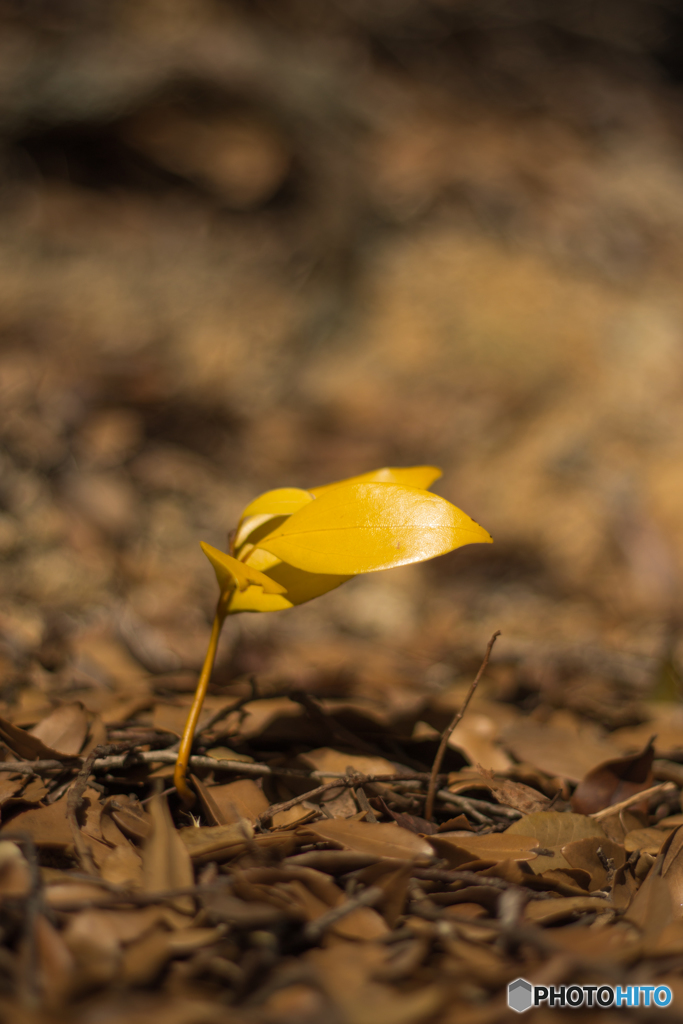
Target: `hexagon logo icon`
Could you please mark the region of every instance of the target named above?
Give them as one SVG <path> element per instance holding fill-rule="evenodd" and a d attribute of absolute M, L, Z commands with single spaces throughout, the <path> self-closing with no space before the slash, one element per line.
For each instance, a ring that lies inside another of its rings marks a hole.
<path fill-rule="evenodd" d="M 521 1013 L 531 1008 L 533 1000 L 532 995 L 533 992 L 532 985 L 523 978 L 519 978 L 508 984 L 508 1006 L 517 1012 Z"/>

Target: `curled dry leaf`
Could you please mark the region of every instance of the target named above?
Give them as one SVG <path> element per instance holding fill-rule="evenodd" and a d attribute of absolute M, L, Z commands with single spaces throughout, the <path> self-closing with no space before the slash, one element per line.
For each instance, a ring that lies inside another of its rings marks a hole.
<path fill-rule="evenodd" d="M 572 810 L 582 814 L 591 814 L 604 809 L 648 788 L 653 785 L 652 765 L 654 757 L 653 741 L 651 738 L 641 752 L 633 756 L 613 759 L 601 763 L 587 773 L 576 788 L 571 800 Z"/>
<path fill-rule="evenodd" d="M 71 704 L 66 704 L 58 708 L 30 730 L 30 735 L 40 740 L 50 749 L 58 751 L 61 756 L 70 757 L 77 756 L 83 747 L 88 731 L 88 718 L 81 702 L 76 702 Z"/>
<path fill-rule="evenodd" d="M 0 717 L 0 740 L 4 743 L 17 755 L 28 760 L 49 759 L 62 759 L 65 755 L 45 744 L 40 738 Z"/>

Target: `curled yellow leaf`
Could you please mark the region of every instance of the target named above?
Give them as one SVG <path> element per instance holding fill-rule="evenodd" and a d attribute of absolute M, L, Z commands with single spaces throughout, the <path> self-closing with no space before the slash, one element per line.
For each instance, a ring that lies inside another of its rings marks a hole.
<path fill-rule="evenodd" d="M 222 594 L 235 588 L 239 591 L 243 591 L 254 585 L 262 589 L 265 593 L 276 595 L 284 593 L 285 588 L 265 574 L 206 543 L 201 542 L 202 549 L 213 566 Z"/>
<path fill-rule="evenodd" d="M 288 518 L 258 542 L 259 546 L 289 564 L 307 572 L 352 575 L 384 569 L 432 558 L 467 544 L 492 542 L 489 534 L 462 511 L 444 499 L 420 488 L 390 483 L 353 483 L 338 485 L 325 490 L 313 501 Z"/>
<path fill-rule="evenodd" d="M 286 593 L 280 594 L 265 593 L 260 587 L 252 586 L 241 592 L 237 590 L 233 592 L 228 609 L 229 615 L 241 611 L 277 611 L 307 602 L 332 590 L 352 577 L 348 575 L 310 573 L 283 562 L 272 554 L 260 548 L 254 548 L 246 558 L 247 565 L 262 572 L 285 589 Z"/>
<path fill-rule="evenodd" d="M 283 516 L 289 516 L 303 506 L 313 500 L 312 494 L 300 488 L 279 488 L 264 493 L 250 503 L 242 512 L 235 536 L 235 547 L 239 548 L 250 536 L 257 529 L 272 519 Z"/>

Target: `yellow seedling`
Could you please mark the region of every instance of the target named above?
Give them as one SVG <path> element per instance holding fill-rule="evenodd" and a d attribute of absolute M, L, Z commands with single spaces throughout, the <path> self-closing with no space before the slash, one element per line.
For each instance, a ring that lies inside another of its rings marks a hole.
<path fill-rule="evenodd" d="M 222 625 L 227 615 L 245 611 L 266 612 L 290 608 L 328 592 L 355 575 L 426 560 L 467 544 L 492 542 L 490 535 L 457 507 L 426 489 L 442 474 L 436 467 L 421 466 L 405 468 L 385 468 L 307 491 L 296 488 L 281 488 L 263 494 L 245 507 L 233 537 L 230 555 L 205 543 L 201 544 L 215 571 L 220 590 L 209 646 L 179 749 L 173 782 L 185 806 L 192 806 L 195 798 L 187 783 L 186 776 L 193 739 L 212 670 Z"/>

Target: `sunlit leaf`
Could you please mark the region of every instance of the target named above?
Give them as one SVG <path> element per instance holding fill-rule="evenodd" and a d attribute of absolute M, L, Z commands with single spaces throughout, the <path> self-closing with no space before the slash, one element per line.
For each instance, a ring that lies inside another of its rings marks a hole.
<path fill-rule="evenodd" d="M 433 466 L 415 466 L 413 467 L 385 467 L 326 485 L 311 489 L 310 494 L 317 497 L 332 488 L 343 484 L 362 483 L 396 483 L 426 489 L 434 482 L 442 476 L 442 470 Z"/>
<path fill-rule="evenodd" d="M 299 569 L 275 559 L 276 564 L 267 569 L 267 576 L 285 588 L 286 594 L 265 593 L 260 587 L 250 586 L 244 592 L 234 591 L 229 606 L 229 614 L 244 611 L 264 612 L 281 610 L 307 602 L 334 589 L 352 577 L 347 575 L 312 573 Z M 263 557 L 274 559 L 272 555 L 260 549 L 255 549 L 253 554 L 260 562 Z"/>
<path fill-rule="evenodd" d="M 255 499 L 245 508 L 242 514 L 242 520 L 248 516 L 266 513 L 270 515 L 289 515 L 310 502 L 312 498 L 310 492 L 297 488 L 280 488 L 266 492 Z"/>
<path fill-rule="evenodd" d="M 252 585 L 262 588 L 265 593 L 272 594 L 280 594 L 284 592 L 284 588 L 266 575 L 208 544 L 201 542 L 202 549 L 213 566 L 222 593 L 235 587 L 242 592 Z"/>
<path fill-rule="evenodd" d="M 259 541 L 259 546 L 292 565 L 310 572 L 352 575 L 380 570 L 432 558 L 466 544 L 492 542 L 489 534 L 464 513 L 444 499 L 419 488 L 387 483 L 351 483 L 331 488 L 280 524 L 274 531 Z"/>
<path fill-rule="evenodd" d="M 279 488 L 264 493 L 249 504 L 242 512 L 235 536 L 235 547 L 239 548 L 254 530 L 272 518 L 280 516 L 289 516 L 303 506 L 313 500 L 312 494 L 302 489 L 296 488 Z"/>

